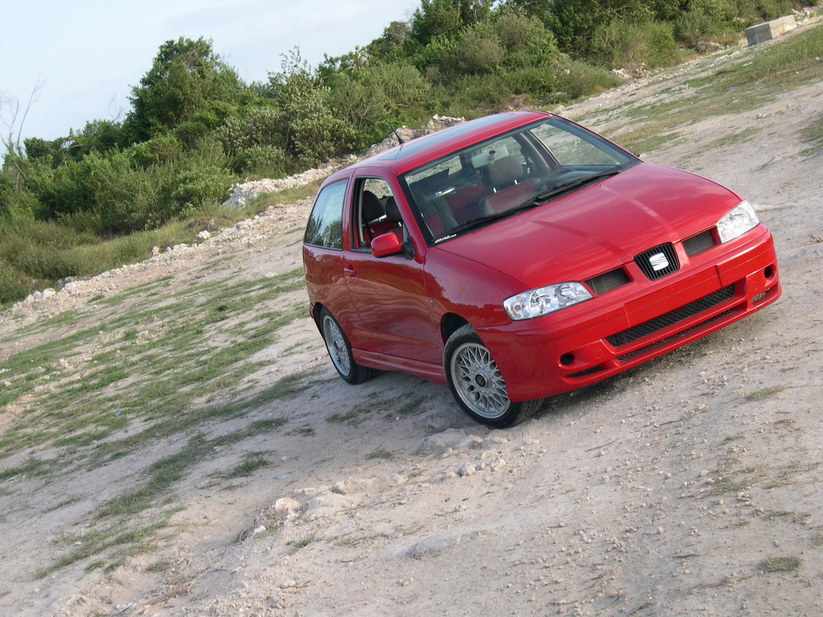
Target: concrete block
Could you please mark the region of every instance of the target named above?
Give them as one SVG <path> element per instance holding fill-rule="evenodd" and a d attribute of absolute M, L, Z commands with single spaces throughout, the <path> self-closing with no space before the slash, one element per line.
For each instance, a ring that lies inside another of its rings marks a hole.
<path fill-rule="evenodd" d="M 749 46 L 770 40 L 787 32 L 793 30 L 797 27 L 796 21 L 793 15 L 790 15 L 749 27 L 745 31 Z"/>

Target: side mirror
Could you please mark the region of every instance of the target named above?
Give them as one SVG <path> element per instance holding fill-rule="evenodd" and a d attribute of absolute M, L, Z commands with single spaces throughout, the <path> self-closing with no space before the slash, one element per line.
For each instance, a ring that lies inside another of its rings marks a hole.
<path fill-rule="evenodd" d="M 372 252 L 375 257 L 383 257 L 403 252 L 403 244 L 394 232 L 387 232 L 374 238 L 371 243 L 371 248 Z"/>

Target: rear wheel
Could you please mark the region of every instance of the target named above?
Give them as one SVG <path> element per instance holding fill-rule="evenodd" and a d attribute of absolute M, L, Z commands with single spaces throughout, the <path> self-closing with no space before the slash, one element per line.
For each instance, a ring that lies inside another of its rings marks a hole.
<path fill-rule="evenodd" d="M 364 367 L 356 363 L 352 353 L 350 344 L 342 329 L 338 323 L 327 310 L 323 309 L 321 313 L 320 328 L 329 355 L 335 368 L 342 379 L 351 384 L 360 384 L 374 377 L 378 372 L 374 369 Z"/>
<path fill-rule="evenodd" d="M 447 341 L 444 352 L 444 365 L 449 386 L 455 399 L 468 414 L 479 423 L 498 428 L 508 427 L 516 423 L 521 417 L 531 414 L 539 408 L 541 400 L 518 402 L 512 402 L 509 398 L 504 380 L 490 352 L 470 325 L 466 325 L 455 331 Z"/>

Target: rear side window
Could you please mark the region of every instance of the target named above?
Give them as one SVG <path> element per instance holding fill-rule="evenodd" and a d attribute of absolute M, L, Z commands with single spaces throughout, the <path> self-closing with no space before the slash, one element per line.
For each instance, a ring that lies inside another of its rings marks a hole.
<path fill-rule="evenodd" d="M 327 248 L 342 249 L 342 217 L 344 201 L 348 180 L 344 179 L 329 185 L 321 190 L 315 201 L 307 226 L 304 243 Z"/>

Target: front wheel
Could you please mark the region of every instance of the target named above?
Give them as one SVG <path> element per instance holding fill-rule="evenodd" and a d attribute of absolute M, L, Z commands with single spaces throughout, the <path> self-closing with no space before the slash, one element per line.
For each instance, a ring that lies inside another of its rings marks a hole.
<path fill-rule="evenodd" d="M 444 366 L 448 383 L 455 400 L 477 422 L 497 428 L 504 428 L 515 424 L 521 416 L 531 414 L 541 405 L 539 400 L 519 402 L 512 402 L 508 396 L 505 382 L 490 352 L 470 325 L 466 325 L 455 331 L 447 341 L 444 352 Z"/>
<path fill-rule="evenodd" d="M 354 359 L 350 344 L 341 327 L 327 310 L 323 309 L 321 313 L 320 322 L 321 333 L 331 360 L 340 377 L 349 384 L 360 384 L 372 378 L 377 374 L 376 370 L 359 365 Z"/>

